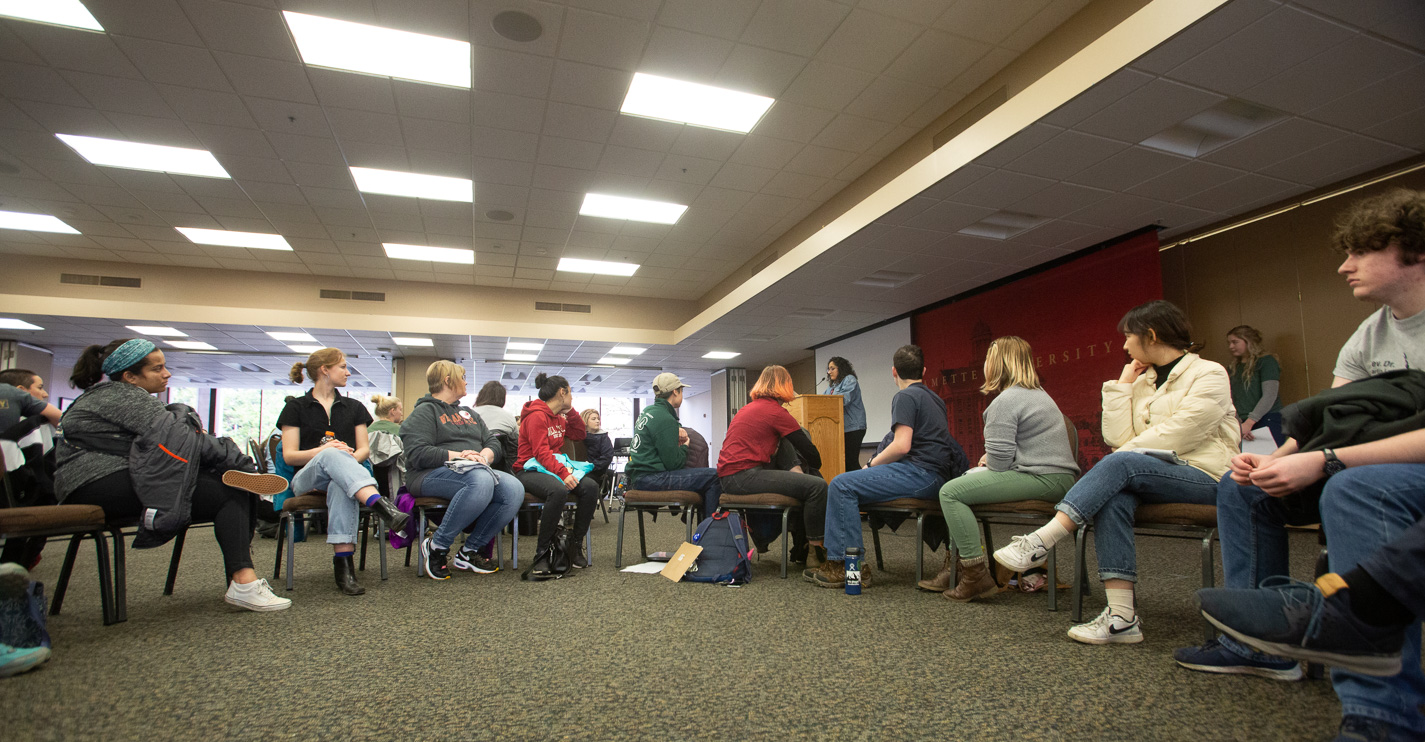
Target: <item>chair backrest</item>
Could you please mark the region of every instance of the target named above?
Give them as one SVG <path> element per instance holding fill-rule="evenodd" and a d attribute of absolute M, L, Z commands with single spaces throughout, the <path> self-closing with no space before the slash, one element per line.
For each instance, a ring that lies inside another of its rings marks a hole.
<path fill-rule="evenodd" d="M 275 471 L 275 463 L 281 454 L 281 450 L 282 438 L 280 434 L 274 434 L 268 438 L 267 442 L 268 460 L 270 470 Z"/>
<path fill-rule="evenodd" d="M 586 442 L 582 441 L 575 441 L 566 439 L 565 443 L 561 451 L 563 453 L 571 459 L 577 461 L 588 461 Z"/>
<path fill-rule="evenodd" d="M 1079 456 L 1079 438 L 1077 433 L 1077 429 L 1072 420 L 1068 415 L 1062 415 L 1069 441 L 1072 459 L 1077 465 Z"/>

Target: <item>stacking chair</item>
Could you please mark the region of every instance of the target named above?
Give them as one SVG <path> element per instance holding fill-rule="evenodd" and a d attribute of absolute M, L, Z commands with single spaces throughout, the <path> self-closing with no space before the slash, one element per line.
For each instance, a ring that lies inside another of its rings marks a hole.
<path fill-rule="evenodd" d="M 781 513 L 781 539 L 782 545 L 781 568 L 781 578 L 787 578 L 789 563 L 789 544 L 790 540 L 789 523 L 790 515 L 793 510 L 801 510 L 803 503 L 793 498 L 773 493 L 765 493 L 742 495 L 724 493 L 720 496 L 719 508 L 725 510 L 738 510 L 746 518 L 749 510 L 768 510 Z M 640 534 L 642 537 L 642 523 L 640 517 Z M 691 531 L 691 519 L 689 525 Z"/>
<path fill-rule="evenodd" d="M 701 519 L 696 516 L 702 510 L 702 496 L 696 492 L 671 490 L 661 491 L 646 491 L 629 489 L 623 493 L 624 504 L 619 513 L 615 568 L 622 569 L 622 555 L 625 521 L 627 513 L 632 510 L 637 513 L 640 543 L 640 554 L 646 556 L 647 550 L 643 516 L 645 512 L 654 513 L 664 511 L 670 512 L 687 511 L 689 515 L 686 524 L 686 540 L 691 543 L 694 525 Z M 730 496 L 723 495 L 724 500 Z"/>
<path fill-rule="evenodd" d="M 897 499 L 866 505 L 860 509 L 869 514 L 874 513 L 895 515 L 912 516 L 916 518 L 916 553 L 915 578 L 916 584 L 923 579 L 924 563 L 924 521 L 927 514 L 939 515 L 941 512 L 938 498 L 931 499 L 909 498 L 897 498 Z M 871 528 L 877 569 L 884 572 L 883 556 L 879 529 L 873 524 Z M 947 542 L 947 548 L 951 548 Z"/>
<path fill-rule="evenodd" d="M 280 509 L 276 555 L 273 581 L 281 577 L 283 551 L 285 542 L 287 556 L 287 571 L 286 588 L 289 592 L 294 589 L 295 547 L 295 527 L 308 517 L 327 512 L 325 492 L 315 491 L 287 498 Z M 375 518 L 371 510 L 364 507 L 359 509 L 359 528 L 361 532 L 361 547 L 364 555 L 366 546 L 368 521 L 375 519 L 380 567 L 380 578 L 384 581 L 388 579 L 387 553 L 384 547 L 385 535 L 384 523 Z"/>

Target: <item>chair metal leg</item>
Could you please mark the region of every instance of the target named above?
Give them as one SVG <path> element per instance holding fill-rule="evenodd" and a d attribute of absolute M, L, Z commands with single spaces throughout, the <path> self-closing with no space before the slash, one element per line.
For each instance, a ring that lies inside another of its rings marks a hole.
<path fill-rule="evenodd" d="M 685 538 L 685 542 L 690 543 L 692 542 L 694 529 L 694 519 L 690 517 L 685 524 L 685 530 L 686 534 Z M 696 519 L 700 522 L 701 522 L 701 519 Z"/>
<path fill-rule="evenodd" d="M 107 540 L 103 530 L 97 530 L 88 534 L 94 539 L 98 564 L 101 604 L 104 625 L 108 626 L 117 622 L 116 611 L 114 604 L 113 588 L 112 581 L 113 577 L 110 566 Z"/>
<path fill-rule="evenodd" d="M 384 522 L 378 519 L 376 524 L 377 532 L 377 544 L 381 581 L 387 580 L 389 575 L 386 548 L 387 541 L 386 536 L 386 527 Z"/>
<path fill-rule="evenodd" d="M 625 521 L 628 508 L 626 507 L 619 509 L 619 515 L 617 531 L 615 565 L 616 570 L 621 570 L 623 565 L 622 552 Z"/>
<path fill-rule="evenodd" d="M 877 569 L 884 572 L 882 548 L 879 531 L 875 526 L 871 526 L 872 536 Z M 864 555 L 863 560 L 864 563 Z"/>
<path fill-rule="evenodd" d="M 503 528 L 497 532 L 496 539 L 495 554 L 497 561 L 497 567 L 503 569 L 504 565 L 503 548 Z"/>
<path fill-rule="evenodd" d="M 300 525 L 299 521 L 304 521 L 304 519 L 294 513 L 287 527 L 287 563 L 286 588 L 290 593 L 294 588 L 294 576 L 295 562 L 294 558 L 295 546 L 295 529 Z"/>
<path fill-rule="evenodd" d="M 120 528 L 113 528 L 108 531 L 113 542 L 114 552 L 115 618 L 117 623 L 127 621 L 126 599 L 126 556 L 123 535 Z"/>
<path fill-rule="evenodd" d="M 923 580 L 923 564 L 924 548 L 923 541 L 924 513 L 918 513 L 916 517 L 916 547 L 917 547 L 915 576 L 917 584 Z"/>
<path fill-rule="evenodd" d="M 282 513 L 279 518 L 278 530 L 276 536 L 276 555 L 274 567 L 273 578 L 274 583 L 281 575 L 281 567 L 284 548 L 286 541 L 286 532 L 291 529 L 290 518 L 287 513 Z"/>
<path fill-rule="evenodd" d="M 186 528 L 175 536 L 174 542 L 167 579 L 163 593 L 166 596 L 172 596 L 175 586 L 177 573 L 182 554 L 184 542 L 187 530 Z"/>
<path fill-rule="evenodd" d="M 358 570 L 364 572 L 366 567 L 368 538 L 368 528 L 370 524 L 370 518 L 368 514 L 363 513 L 360 517 L 359 533 L 360 541 L 360 553 L 358 563 Z"/>
<path fill-rule="evenodd" d="M 589 567 L 594 565 L 592 545 L 592 533 L 586 530 L 586 542 L 585 546 L 586 554 L 586 560 Z"/>
<path fill-rule="evenodd" d="M 994 545 L 990 522 L 982 522 L 985 546 L 984 550 L 986 555 L 990 557 L 989 561 L 993 562 Z M 993 569 L 993 563 L 989 566 Z"/>
<path fill-rule="evenodd" d="M 646 545 L 646 537 L 643 517 L 644 511 L 641 507 L 637 511 L 638 515 L 638 519 L 640 546 L 640 556 L 646 558 L 648 551 Z"/>
<path fill-rule="evenodd" d="M 1215 528 L 1209 530 L 1202 543 L 1202 584 L 1204 588 L 1215 587 L 1215 572 L 1213 563 L 1212 542 L 1216 532 Z M 1215 637 L 1216 631 L 1212 624 L 1204 618 L 1204 643 L 1210 643 Z"/>
<path fill-rule="evenodd" d="M 789 543 L 790 538 L 789 527 L 789 520 L 790 508 L 782 508 L 782 528 L 781 535 L 782 547 L 781 570 L 781 579 L 787 579 L 789 560 Z"/>
<path fill-rule="evenodd" d="M 78 533 L 72 537 L 64 560 L 59 578 L 51 602 L 50 615 L 59 615 L 77 554 L 83 535 Z"/>
<path fill-rule="evenodd" d="M 1058 599 L 1057 590 L 1057 550 L 1056 546 L 1051 546 L 1048 551 L 1047 569 L 1048 583 L 1048 610 L 1052 612 L 1056 612 Z"/>
<path fill-rule="evenodd" d="M 1075 534 L 1076 559 L 1075 576 L 1072 593 L 1072 621 L 1078 623 L 1082 621 L 1083 598 L 1087 582 L 1086 553 L 1086 527 L 1080 527 Z"/>

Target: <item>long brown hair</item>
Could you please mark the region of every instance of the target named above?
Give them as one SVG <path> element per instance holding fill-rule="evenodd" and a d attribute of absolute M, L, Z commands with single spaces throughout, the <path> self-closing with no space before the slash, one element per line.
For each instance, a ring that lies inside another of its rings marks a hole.
<path fill-rule="evenodd" d="M 1247 345 L 1247 352 L 1244 359 L 1240 359 L 1234 356 L 1229 369 L 1235 376 L 1239 364 L 1242 368 L 1241 379 L 1247 380 L 1251 378 L 1257 364 L 1262 358 L 1270 356 L 1262 347 L 1263 339 L 1259 331 L 1248 325 L 1240 325 L 1228 331 L 1226 335 L 1240 339 Z"/>

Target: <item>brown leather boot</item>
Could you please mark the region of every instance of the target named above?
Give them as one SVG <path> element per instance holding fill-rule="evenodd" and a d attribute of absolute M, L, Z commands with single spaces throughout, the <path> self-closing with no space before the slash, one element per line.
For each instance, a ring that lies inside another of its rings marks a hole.
<path fill-rule="evenodd" d="M 988 570 L 987 558 L 983 556 L 978 558 L 961 562 L 958 583 L 954 589 L 943 592 L 942 596 L 949 600 L 960 602 L 966 602 L 991 595 L 998 591 L 998 587 Z"/>
<path fill-rule="evenodd" d="M 922 580 L 917 583 L 917 588 L 924 591 L 943 592 L 951 588 L 952 562 L 951 552 L 947 548 L 943 566 L 939 573 L 934 577 L 930 579 Z"/>

